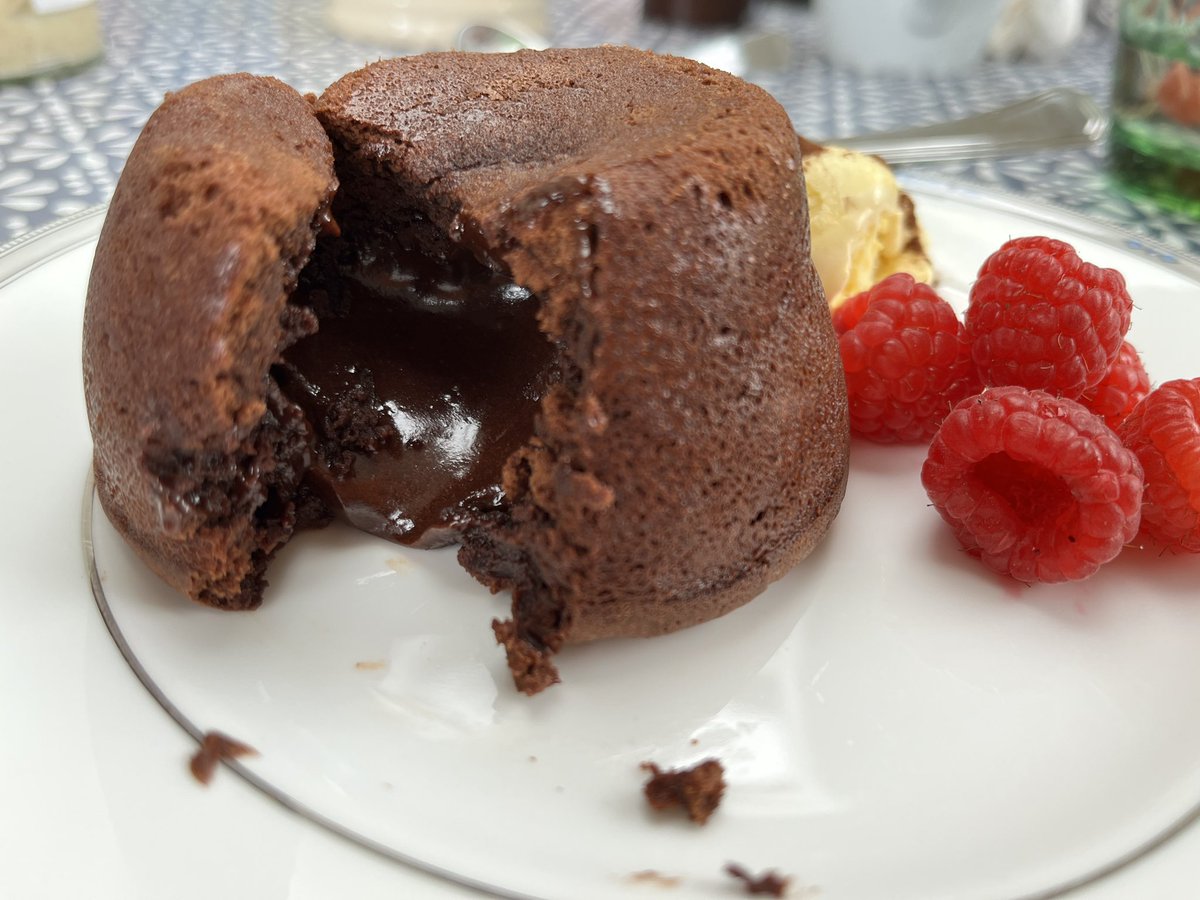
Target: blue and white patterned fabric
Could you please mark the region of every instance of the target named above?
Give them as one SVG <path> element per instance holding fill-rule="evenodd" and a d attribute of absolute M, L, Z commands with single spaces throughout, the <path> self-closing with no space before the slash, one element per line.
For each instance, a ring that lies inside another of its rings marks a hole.
<path fill-rule="evenodd" d="M 242 70 L 275 75 L 304 91 L 318 91 L 347 70 L 392 51 L 343 41 L 324 28 L 322 0 L 259 3 L 248 0 L 100 0 L 107 49 L 103 61 L 67 77 L 0 85 L 0 244 L 108 199 L 137 133 L 165 93 L 211 74 Z M 820 57 L 821 35 L 809 12 L 795 4 L 763 1 L 754 6 L 749 29 L 784 33 L 791 44 L 787 68 L 750 76 L 782 101 L 800 131 L 814 140 L 933 122 L 991 108 L 1052 86 L 1068 84 L 1088 92 L 1106 107 L 1115 39 L 1110 30 L 1093 23 L 1066 57 L 1055 62 L 987 63 L 966 76 L 902 78 L 858 75 L 834 69 Z M 912 166 L 920 178 L 959 182 L 1035 200 L 1124 228 L 1175 251 L 1200 258 L 1200 224 L 1121 194 L 1107 181 L 1103 146 L 1083 150 L 1039 153 L 991 160 Z M 633 44 L 665 52 L 685 53 L 702 36 L 698 32 L 642 23 L 639 0 L 550 2 L 551 40 L 559 46 L 579 46 L 604 42 Z"/>

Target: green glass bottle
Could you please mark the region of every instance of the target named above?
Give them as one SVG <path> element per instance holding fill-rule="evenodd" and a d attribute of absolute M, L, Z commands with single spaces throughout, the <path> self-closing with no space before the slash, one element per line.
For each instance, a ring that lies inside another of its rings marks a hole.
<path fill-rule="evenodd" d="M 1119 23 L 1120 36 L 1114 74 L 1109 155 L 1110 169 L 1119 186 L 1128 192 L 1149 197 L 1165 208 L 1200 218 L 1200 0 L 1122 0 Z"/>

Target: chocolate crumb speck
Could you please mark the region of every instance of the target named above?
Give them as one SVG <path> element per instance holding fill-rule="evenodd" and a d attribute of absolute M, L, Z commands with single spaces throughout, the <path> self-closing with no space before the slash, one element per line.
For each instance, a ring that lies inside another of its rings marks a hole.
<path fill-rule="evenodd" d="M 749 895 L 762 895 L 778 898 L 784 897 L 790 882 L 790 878 L 777 874 L 774 870 L 770 870 L 759 876 L 753 876 L 743 867 L 735 863 L 728 863 L 724 870 L 731 876 L 742 881 L 745 893 Z"/>
<path fill-rule="evenodd" d="M 662 810 L 677 807 L 683 808 L 690 819 L 698 824 L 703 825 L 718 807 L 725 788 L 723 766 L 715 759 L 707 759 L 689 768 L 667 771 L 663 771 L 654 763 L 646 762 L 641 765 L 641 769 L 652 772 L 652 776 L 644 786 L 645 797 L 653 809 Z"/>
<path fill-rule="evenodd" d="M 203 736 L 199 749 L 190 759 L 189 768 L 195 779 L 203 785 L 210 784 L 218 762 L 235 759 L 245 756 L 257 756 L 257 750 L 220 732 L 210 731 Z"/>
<path fill-rule="evenodd" d="M 329 472 L 340 481 L 353 476 L 356 454 L 371 455 L 399 439 L 399 434 L 389 412 L 378 396 L 372 372 L 362 367 L 356 374 L 357 382 L 330 397 L 328 406 L 320 423 L 320 430 L 324 438 L 319 446 Z"/>

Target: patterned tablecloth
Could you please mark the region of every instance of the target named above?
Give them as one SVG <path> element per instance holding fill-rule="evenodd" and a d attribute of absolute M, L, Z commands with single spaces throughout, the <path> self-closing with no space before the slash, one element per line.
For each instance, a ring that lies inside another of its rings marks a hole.
<path fill-rule="evenodd" d="M 243 70 L 275 75 L 301 89 L 318 91 L 345 71 L 391 51 L 334 38 L 323 24 L 323 0 L 100 0 L 107 46 L 103 60 L 69 77 L 0 85 L 0 245 L 108 199 L 136 135 L 165 92 L 212 74 Z M 856 75 L 834 69 L 822 58 L 820 29 L 803 7 L 765 0 L 755 7 L 750 28 L 783 32 L 791 41 L 790 65 L 784 70 L 750 76 L 783 102 L 799 131 L 813 138 L 833 138 L 866 131 L 929 123 L 984 110 L 1055 85 L 1073 85 L 1106 104 L 1115 41 L 1111 31 L 1094 22 L 1066 57 L 1053 63 L 987 63 L 967 76 L 904 78 Z M 1200 258 L 1200 224 L 1121 195 L 1106 179 L 1103 145 L 1086 150 L 1038 153 L 995 160 L 915 165 L 922 178 L 961 182 L 1028 198 L 1112 224 L 1178 252 Z M 552 42 L 567 47 L 612 41 L 683 54 L 697 42 L 697 33 L 645 24 L 640 19 L 640 0 L 550 1 Z"/>

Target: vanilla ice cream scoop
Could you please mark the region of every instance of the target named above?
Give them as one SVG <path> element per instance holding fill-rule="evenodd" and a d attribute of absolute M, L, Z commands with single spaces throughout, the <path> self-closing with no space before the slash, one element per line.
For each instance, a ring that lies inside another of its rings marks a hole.
<path fill-rule="evenodd" d="M 802 139 L 804 173 L 807 187 L 811 233 L 811 254 L 831 308 L 894 273 L 907 272 L 920 282 L 932 281 L 933 267 L 926 252 L 926 240 L 916 217 L 910 196 L 901 191 L 891 170 L 881 159 L 842 148 L 816 145 Z"/>

